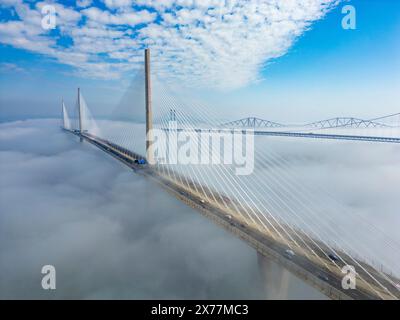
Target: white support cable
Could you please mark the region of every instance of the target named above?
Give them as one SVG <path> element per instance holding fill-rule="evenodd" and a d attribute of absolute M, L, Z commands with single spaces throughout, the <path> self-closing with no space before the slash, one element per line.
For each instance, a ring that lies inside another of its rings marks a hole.
<path fill-rule="evenodd" d="M 322 241 L 323 243 L 325 242 L 323 241 Z M 326 245 L 326 244 L 325 243 L 325 245 Z M 367 273 L 368 273 L 368 272 L 367 271 Z"/>
<path fill-rule="evenodd" d="M 353 214 L 357 216 L 358 220 L 359 220 L 364 223 L 367 228 L 369 228 L 370 231 L 374 232 L 378 232 L 382 233 L 383 232 L 365 221 L 363 217 L 362 217 L 356 212 L 350 211 L 340 203 L 328 192 L 327 192 L 323 186 L 322 186 L 318 189 L 323 191 L 324 195 L 330 200 L 340 206 L 342 211 L 348 211 Z M 392 239 L 385 234 L 383 233 L 382 235 L 388 238 L 383 240 L 393 248 L 397 250 L 399 250 L 398 244 Z M 275 162 L 279 161 L 280 164 L 285 163 L 286 165 L 285 169 L 289 170 L 288 164 L 286 159 L 282 158 L 280 158 L 275 160 Z M 316 188 L 315 190 L 310 190 L 310 195 L 312 196 L 313 194 L 317 192 Z M 316 201 L 320 200 L 318 198 L 314 196 L 314 197 Z M 359 221 L 356 222 L 359 223 Z"/>
<path fill-rule="evenodd" d="M 298 200 L 302 198 L 300 198 L 296 200 L 296 198 L 294 198 L 295 202 L 298 201 L 303 201 L 303 205 L 307 210 L 311 210 L 310 209 L 306 204 L 305 206 L 304 198 L 304 194 L 298 193 L 303 196 L 303 200 Z M 194 183 L 193 177 L 189 177 L 193 183 L 189 184 L 188 180 L 186 180 L 188 185 L 188 189 L 191 185 L 194 186 L 196 189 L 196 183 Z M 286 180 L 282 180 L 282 177 L 280 177 L 280 181 L 278 177 L 274 180 L 279 183 L 277 184 L 282 184 L 283 182 L 287 183 Z M 185 118 L 187 119 L 185 120 L 191 120 L 191 117 L 187 117 L 184 112 L 180 115 Z M 258 180 L 254 180 L 252 181 L 257 181 L 257 185 L 261 185 L 261 181 L 259 177 L 258 176 Z M 256 200 L 259 204 L 260 205 L 264 203 L 262 202 L 261 202 L 256 196 Z M 324 242 L 326 241 L 321 241 L 323 244 L 330 248 L 330 245 L 328 245 Z M 129 138 L 129 133 L 127 134 L 126 131 L 124 131 L 125 137 L 126 140 L 126 134 Z M 185 127 L 191 129 L 194 127 L 191 127 L 185 124 Z M 275 211 L 276 209 L 276 205 L 280 206 L 277 202 L 273 202 L 275 203 Z M 260 191 L 257 189 L 256 188 L 256 192 L 261 195 Z M 258 214 L 254 213 L 254 215 L 259 219 Z M 378 284 L 379 285 L 380 283 L 370 275 Z M 277 196 L 279 200 L 280 199 L 279 195 L 275 194 L 276 198 Z M 89 112 L 85 112 L 86 115 L 88 115 L 91 113 Z M 320 221 L 321 219 L 321 217 L 317 215 L 317 219 L 318 217 Z M 203 188 L 203 192 L 206 197 L 206 192 L 205 192 Z M 351 258 L 353 258 L 348 254 L 346 253 L 347 256 Z M 199 182 L 199 186 L 202 186 L 202 183 Z M 120 138 L 123 139 L 119 141 L 125 141 L 124 138 Z M 94 121 L 94 120 L 93 116 L 92 119 L 89 121 Z M 273 159 L 275 160 L 272 161 L 279 161 L 274 158 L 272 158 Z M 363 270 L 367 273 L 368 275 L 368 271 L 367 270 Z M 199 179 L 196 174 L 195 178 L 198 179 Z M 246 197 L 249 198 L 249 197 L 246 192 Z M 321 220 L 325 223 L 327 223 L 327 221 L 323 221 L 323 219 Z M 279 166 L 278 169 L 278 170 L 282 170 Z M 211 192 L 209 193 L 213 195 L 213 192 L 209 191 Z M 247 203 L 246 206 L 251 207 Z M 188 123 L 192 123 L 189 121 L 185 122 Z M 333 229 L 334 232 L 335 230 L 337 234 L 337 230 Z M 163 122 L 165 123 L 165 116 Z M 124 144 L 124 142 L 119 142 L 122 144 Z M 168 170 L 169 172 L 169 170 L 168 166 L 166 166 Z M 193 172 L 193 168 L 188 168 L 191 169 Z M 187 174 L 184 174 L 184 176 L 187 176 Z M 258 211 L 262 212 L 262 211 L 258 209 Z M 250 200 L 253 202 L 253 201 L 251 198 Z M 330 218 L 328 214 L 328 219 Z M 228 174 L 231 174 L 229 171 Z M 388 290 L 389 294 L 391 293 Z M 87 125 L 84 127 L 88 127 Z M 312 220 L 310 221 L 314 221 L 316 220 Z M 167 113 L 166 118 L 168 115 Z M 187 171 L 184 172 L 188 173 Z M 344 260 L 341 261 L 345 262 Z M 375 270 L 378 271 L 379 273 L 379 270 Z M 133 128 L 130 129 L 133 130 Z M 271 155 L 268 156 L 272 157 L 271 156 Z M 271 158 L 270 158 L 270 160 L 271 162 Z M 236 189 L 235 189 L 236 191 L 238 190 Z M 251 191 L 250 188 L 249 191 Z M 356 263 L 358 262 L 356 261 L 355 261 Z M 367 284 L 369 283 L 367 282 L 366 282 Z M 87 105 L 86 106 L 88 109 Z M 329 228 L 329 223 L 328 226 Z M 367 226 L 368 228 L 368 223 Z"/>
<path fill-rule="evenodd" d="M 279 167 L 279 168 L 276 169 L 279 170 L 283 173 L 281 174 L 287 174 L 288 168 L 285 169 L 287 170 L 283 170 L 283 169 Z M 292 185 L 288 185 L 285 187 L 289 188 L 293 188 L 293 184 Z M 330 218 L 329 215 L 327 217 L 330 221 L 335 222 L 335 221 Z M 293 191 L 293 192 L 297 192 L 296 191 L 297 188 L 294 188 Z M 321 213 L 325 215 L 325 211 L 321 211 L 323 212 Z M 276 161 L 279 161 L 277 160 L 273 160 L 271 161 L 275 161 L 275 164 L 276 164 Z M 278 162 L 281 163 L 282 163 L 282 161 Z M 306 200 L 310 201 L 309 199 Z M 302 196 L 304 196 L 303 193 Z M 304 190 L 304 185 L 303 188 Z M 318 200 L 317 198 L 316 200 Z"/>
<path fill-rule="evenodd" d="M 240 216 L 241 215 L 242 215 L 238 209 L 235 203 L 232 204 L 234 205 L 236 209 Z M 222 200 L 225 204 L 228 209 L 228 206 L 226 204 L 224 199 L 222 198 L 221 198 Z M 211 191 L 209 192 L 213 195 L 215 192 L 216 191 Z M 220 183 L 220 179 L 216 179 L 218 180 L 215 180 L 216 181 L 219 183 Z M 223 189 L 222 190 L 226 189 L 224 188 L 227 188 L 222 186 Z M 213 181 L 213 179 L 211 179 L 210 182 Z M 176 106 L 175 107 L 176 109 Z M 214 187 L 215 189 L 215 186 Z M 214 198 L 215 200 L 215 197 Z"/>
<path fill-rule="evenodd" d="M 388 291 L 386 287 L 385 287 L 366 270 L 355 258 L 351 254 L 344 250 L 343 245 L 340 245 L 336 240 L 332 240 L 343 253 L 347 256 L 354 262 L 366 273 L 386 291 Z M 323 240 L 319 234 L 319 233 L 312 231 L 314 235 L 315 236 L 323 243 L 333 252 L 334 252 L 336 256 L 346 264 L 348 264 L 337 251 L 326 242 L 326 240 Z M 337 233 L 336 229 L 331 227 L 328 221 L 326 221 L 319 219 L 322 223 L 327 224 L 328 228 L 332 231 Z M 381 276 L 387 279 L 388 279 L 386 275 L 382 273 L 378 270 L 372 266 L 371 266 L 374 270 L 378 272 Z M 315 220 L 316 219 L 320 218 L 319 217 L 318 215 L 314 215 Z M 317 224 L 318 227 L 321 227 L 321 224 Z M 391 280 L 392 284 L 394 283 Z M 366 281 L 365 282 L 369 285 Z M 390 291 L 389 294 L 391 294 Z M 322 212 L 324 211 L 319 211 Z"/>
<path fill-rule="evenodd" d="M 379 270 L 371 266 L 376 271 L 384 278 L 388 281 L 395 287 L 395 283 L 383 273 Z M 328 228 L 329 228 L 335 232 L 340 238 L 340 234 L 337 233 L 337 227 L 336 229 L 331 227 L 329 221 L 319 219 L 323 222 L 321 223 L 327 224 Z M 349 253 L 346 251 L 343 252 L 352 260 L 358 264 L 358 263 L 357 259 L 354 259 L 353 255 Z M 343 246 L 339 244 L 336 240 L 333 240 L 338 247 L 343 251 Z M 325 242 L 327 241 L 322 239 L 319 235 L 319 233 L 313 232 L 315 236 L 322 240 L 323 242 Z M 340 256 L 334 248 L 331 249 L 339 258 Z M 319 215 L 314 215 L 314 220 L 318 219 L 319 217 Z M 359 240 L 354 235 L 350 233 L 350 235 L 355 237 L 355 240 Z M 324 213 L 324 210 L 321 210 L 320 213 Z M 334 222 L 332 219 L 328 219 L 333 223 Z M 350 250 L 353 251 L 353 250 L 350 246 Z M 327 245 L 326 243 L 324 244 Z"/>
<path fill-rule="evenodd" d="M 204 195 L 208 198 L 204 191 L 203 189 L 203 191 Z M 198 189 L 195 187 L 197 193 L 198 192 L 199 193 Z M 194 184 L 195 185 L 193 180 L 191 179 L 192 180 L 192 184 Z M 187 188 L 189 188 L 189 184 L 188 182 Z M 173 152 L 174 152 L 178 151 L 174 149 Z M 187 177 L 184 178 L 187 180 Z M 161 107 L 161 104 L 160 105 Z M 165 126 L 165 123 L 164 124 Z"/>
<path fill-rule="evenodd" d="M 322 243 L 323 243 L 329 247 L 330 246 L 326 244 L 325 241 L 322 241 Z M 370 273 L 364 269 L 364 271 L 368 274 Z M 382 288 L 385 288 L 379 283 L 377 284 L 381 285 Z M 358 261 L 354 261 L 357 263 L 358 265 Z M 347 254 L 350 258 L 351 256 Z M 371 275 L 369 276 L 373 278 Z M 375 281 L 377 280 L 375 279 L 374 279 Z M 375 270 L 378 271 L 380 270 Z"/>
<path fill-rule="evenodd" d="M 215 192 L 212 190 L 207 186 L 206 186 L 209 190 L 209 192 L 214 199 L 214 202 L 218 205 L 223 209 L 224 209 L 217 200 L 214 195 Z M 226 209 L 227 208 L 228 210 L 228 207 L 224 199 L 221 197 L 222 202 L 224 203 Z M 234 204 L 235 206 L 236 208 L 236 204 Z M 200 181 L 199 183 L 201 184 Z"/>
<path fill-rule="evenodd" d="M 254 202 L 251 197 L 249 197 L 246 191 L 242 189 L 239 193 L 239 194 L 246 203 L 247 203 L 247 200 L 242 197 L 241 192 L 244 192 L 249 199 L 253 202 L 253 205 L 255 205 L 258 211 L 263 215 L 262 211 Z M 271 226 L 279 236 L 280 236 L 285 240 L 284 238 L 271 222 L 270 223 L 269 219 L 264 216 L 264 217 L 266 220 Z M 266 227 L 260 218 L 258 214 L 254 212 L 253 208 L 254 207 L 247 204 L 247 207 L 250 208 L 257 219 Z M 291 237 L 291 235 L 287 233 L 287 234 L 296 245 L 298 245 L 295 240 Z M 225 174 L 225 179 L 230 182 L 230 179 L 227 179 L 226 175 Z M 246 208 L 243 207 L 243 209 L 247 212 Z M 237 189 L 235 184 L 233 187 Z M 186 115 L 182 114 L 183 117 L 186 117 L 184 116 Z M 289 247 L 291 247 L 291 246 L 288 242 Z M 239 186 L 240 188 L 240 184 L 236 184 Z M 224 167 L 221 168 L 225 169 Z M 238 202 L 241 203 L 241 201 Z M 266 228 L 267 230 L 269 229 L 267 228 Z M 214 149 L 213 152 L 214 154 Z"/>
<path fill-rule="evenodd" d="M 374 225 L 367 222 L 367 220 L 355 211 L 351 211 L 341 203 L 327 191 L 323 185 L 319 186 L 318 185 L 318 189 L 309 186 L 311 196 L 318 191 L 322 191 L 326 197 L 337 205 L 340 206 L 342 211 L 348 212 L 356 216 L 358 220 L 365 224 L 366 227 L 372 232 L 377 232 L 381 234 L 388 239 L 382 239 L 395 250 L 400 251 L 400 244 Z M 279 158 L 280 163 L 285 163 L 287 169 L 290 164 L 283 156 Z M 318 200 L 318 198 L 315 199 Z"/>
<path fill-rule="evenodd" d="M 196 185 L 197 185 L 194 181 L 192 177 L 189 177 L 191 181 L 191 184 L 194 185 L 196 193 L 200 194 L 202 193 L 198 191 L 200 190 L 198 190 Z M 204 190 L 202 186 L 200 185 L 202 189 L 204 197 L 205 197 L 209 200 L 207 195 Z M 164 122 L 165 124 L 164 125 L 167 123 L 165 122 Z M 175 153 L 175 150 L 174 151 Z M 166 156 L 166 153 L 165 154 Z M 188 186 L 189 188 L 189 185 Z"/>
<path fill-rule="evenodd" d="M 315 241 L 312 240 L 314 239 L 309 238 L 310 240 L 314 242 L 317 247 L 328 257 L 328 254 L 323 251 L 319 246 L 319 245 L 315 243 Z M 312 249 L 311 252 L 316 256 L 317 256 L 318 260 L 319 258 L 323 264 L 326 265 L 326 263 L 317 255 L 315 253 Z M 297 231 L 296 233 L 297 235 L 303 243 L 305 243 L 308 248 L 310 248 L 302 238 L 303 237 L 298 236 Z M 290 225 L 291 224 L 287 224 L 292 230 L 293 230 Z M 306 254 L 308 257 L 307 253 Z"/>

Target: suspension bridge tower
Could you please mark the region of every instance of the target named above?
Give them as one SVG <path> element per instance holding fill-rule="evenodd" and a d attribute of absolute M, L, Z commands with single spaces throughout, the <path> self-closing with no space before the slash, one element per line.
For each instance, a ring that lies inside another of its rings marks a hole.
<path fill-rule="evenodd" d="M 80 89 L 78 86 L 78 110 L 79 124 L 80 142 L 83 142 L 83 139 L 81 135 L 82 135 L 83 131 L 82 109 L 81 102 L 81 98 Z"/>
<path fill-rule="evenodd" d="M 150 49 L 145 49 L 145 100 L 146 122 L 146 159 L 149 164 L 154 164 L 154 156 L 152 142 L 154 141 L 153 136 L 152 102 L 151 95 L 151 76 L 150 71 L 151 73 L 150 66 Z"/>

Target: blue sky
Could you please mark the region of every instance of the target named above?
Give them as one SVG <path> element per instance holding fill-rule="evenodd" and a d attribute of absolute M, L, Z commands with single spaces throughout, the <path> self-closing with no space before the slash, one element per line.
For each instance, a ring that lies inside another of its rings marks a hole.
<path fill-rule="evenodd" d="M 188 83 L 200 93 L 205 100 L 233 118 L 253 115 L 276 121 L 289 122 L 315 120 L 336 116 L 355 116 L 368 118 L 400 111 L 400 47 L 399 43 L 400 19 L 400 2 L 390 0 L 355 0 L 338 3 L 332 0 L 328 9 L 325 0 L 295 0 L 291 2 L 275 0 L 281 6 L 268 6 L 257 0 L 255 12 L 250 11 L 245 2 L 239 1 L 219 12 L 224 19 L 216 20 L 215 4 L 200 6 L 194 2 L 188 5 L 178 0 L 171 0 L 164 7 L 151 0 L 132 1 L 128 0 L 80 1 L 79 6 L 73 1 L 56 1 L 57 29 L 44 31 L 40 26 L 42 1 L 0 0 L 1 7 L 0 24 L 0 102 L 1 120 L 36 117 L 53 117 L 59 115 L 61 96 L 71 107 L 74 102 L 76 87 L 81 87 L 90 108 L 101 114 L 114 107 L 129 81 L 140 67 L 143 47 L 149 46 L 152 50 L 155 69 L 167 80 Z M 355 6 L 357 22 L 356 30 L 345 30 L 341 27 L 342 7 L 348 4 Z"/>
<path fill-rule="evenodd" d="M 299 113 L 312 120 L 341 116 L 356 116 L 370 118 L 383 114 L 400 112 L 400 1 L 387 1 L 361 0 L 348 2 L 356 7 L 357 19 L 357 30 L 343 30 L 340 22 L 343 16 L 340 5 L 322 20 L 318 22 L 294 44 L 286 55 L 275 60 L 263 70 L 264 82 L 238 91 L 234 94 L 251 102 L 251 108 L 255 114 L 261 116 L 270 114 L 273 120 L 289 119 L 291 121 L 305 121 Z"/>

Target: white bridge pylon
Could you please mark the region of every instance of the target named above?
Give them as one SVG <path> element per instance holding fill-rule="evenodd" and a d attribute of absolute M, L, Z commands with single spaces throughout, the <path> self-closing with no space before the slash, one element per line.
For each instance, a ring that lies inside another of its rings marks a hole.
<path fill-rule="evenodd" d="M 71 130 L 71 122 L 68 113 L 67 109 L 63 100 L 62 101 L 62 118 L 63 122 L 62 125 L 64 129 Z"/>
<path fill-rule="evenodd" d="M 84 132 L 90 133 L 94 135 L 100 135 L 100 130 L 82 94 L 80 89 L 78 89 L 78 93 L 76 101 L 72 119 L 70 117 L 67 109 L 65 105 L 64 101 L 62 101 L 62 125 L 64 129 L 69 130 L 76 130 L 83 133 Z"/>

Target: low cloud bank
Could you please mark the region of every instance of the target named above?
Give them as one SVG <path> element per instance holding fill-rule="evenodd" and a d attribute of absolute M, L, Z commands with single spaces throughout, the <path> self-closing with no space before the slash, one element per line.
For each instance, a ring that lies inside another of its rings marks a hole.
<path fill-rule="evenodd" d="M 0 298 L 243 298 L 256 298 L 271 297 L 267 285 L 263 284 L 255 252 L 246 245 L 142 177 L 136 175 L 123 165 L 86 143 L 82 144 L 73 136 L 60 130 L 57 120 L 30 120 L 0 124 Z M 297 173 L 295 179 L 306 184 L 323 184 L 330 193 L 347 208 L 356 211 L 399 242 L 398 185 L 400 178 L 396 165 L 400 159 L 398 145 L 362 144 L 270 139 L 267 146 L 276 153 L 290 160 Z M 285 298 L 323 297 L 291 275 Z M 41 267 L 47 264 L 55 265 L 57 272 L 57 290 L 49 292 L 41 289 Z M 390 249 L 382 245 L 382 252 Z"/>
<path fill-rule="evenodd" d="M 54 120 L 35 120 L 0 124 L 0 298 L 260 298 L 262 294 L 255 252 L 239 240 L 231 236 L 148 181 L 134 174 L 126 167 L 87 144 L 80 144 L 75 137 L 60 130 Z M 49 292 L 41 289 L 41 267 L 47 264 L 55 265 L 57 273 L 57 290 Z"/>

